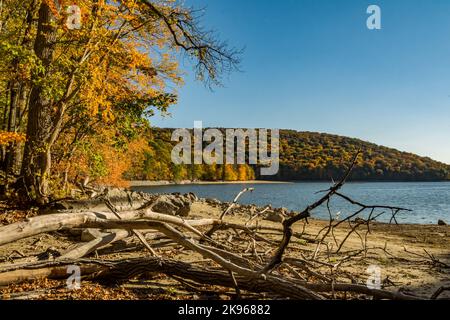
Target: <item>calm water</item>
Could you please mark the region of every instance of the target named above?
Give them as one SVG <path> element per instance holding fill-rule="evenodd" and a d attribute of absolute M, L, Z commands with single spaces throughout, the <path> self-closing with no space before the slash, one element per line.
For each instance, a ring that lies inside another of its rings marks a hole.
<path fill-rule="evenodd" d="M 429 182 L 425 183 L 405 182 L 381 183 L 372 182 L 368 183 L 347 183 L 341 191 L 356 200 L 369 205 L 388 205 L 409 208 L 414 212 L 399 213 L 397 220 L 402 223 L 436 224 L 439 218 L 450 224 L 450 182 Z M 137 187 L 133 190 L 151 193 L 171 193 L 175 192 L 184 193 L 192 192 L 202 198 L 214 198 L 224 201 L 232 201 L 236 194 L 245 187 L 254 187 L 255 191 L 242 196 L 239 202 L 245 204 L 255 204 L 262 206 L 270 204 L 274 207 L 285 207 L 291 210 L 300 211 L 320 197 L 320 195 L 315 192 L 329 188 L 329 183 L 311 183 L 276 184 L 255 184 L 191 185 L 144 187 Z M 339 213 L 342 218 L 352 210 L 352 206 L 340 200 L 335 200 L 331 202 L 332 213 Z M 319 218 L 329 218 L 325 207 L 316 210 L 312 216 Z M 390 214 L 379 218 L 378 221 L 385 221 L 390 219 Z"/>

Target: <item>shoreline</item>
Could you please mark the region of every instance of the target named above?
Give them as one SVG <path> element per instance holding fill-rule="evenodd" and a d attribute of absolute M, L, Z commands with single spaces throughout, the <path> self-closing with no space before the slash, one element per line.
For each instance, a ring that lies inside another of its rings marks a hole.
<path fill-rule="evenodd" d="M 228 184 L 233 185 L 240 184 L 244 185 L 253 183 L 252 181 L 240 182 L 193 182 L 187 181 L 183 183 L 176 184 L 168 181 L 138 181 L 139 183 L 133 187 L 126 189 L 126 192 L 137 193 L 143 192 L 144 194 L 169 196 L 174 194 L 165 190 L 158 191 L 157 193 L 149 192 L 145 191 L 145 187 L 149 186 L 149 188 L 161 186 L 167 186 L 167 187 L 179 185 L 191 186 L 200 185 L 224 185 Z M 404 220 L 398 216 L 399 221 L 397 225 L 409 225 L 435 226 L 440 224 L 440 222 L 447 226 L 450 222 L 448 216 L 444 215 L 442 216 L 437 216 L 436 219 L 430 219 L 425 221 L 422 219 L 416 219 L 412 221 L 409 219 Z M 277 204 L 267 203 L 266 205 L 259 203 L 260 204 L 252 203 L 237 203 L 236 208 L 247 208 L 254 207 L 255 210 L 262 211 L 269 205 L 272 209 L 285 209 L 289 211 L 299 212 L 299 208 L 295 209 L 292 208 L 288 209 L 282 204 Z M 227 207 L 231 204 L 230 199 L 221 199 L 207 196 L 203 197 L 199 196 L 198 199 L 201 202 L 208 202 L 213 201 L 215 204 Z M 310 219 L 325 222 L 329 221 L 329 219 L 325 217 L 321 217 L 320 215 L 315 215 L 310 217 Z M 121 200 L 123 203 L 127 203 L 129 198 L 128 196 L 123 196 Z M 383 224 L 393 224 L 383 220 L 377 220 L 376 223 Z M 287 183 L 279 182 L 273 182 L 272 180 L 271 184 L 277 184 L 281 185 Z M 144 190 L 132 189 L 140 187 L 144 188 Z M 268 182 L 263 181 L 258 181 L 261 184 Z M 189 190 L 184 190 L 185 196 Z"/>
<path fill-rule="evenodd" d="M 163 180 L 159 181 L 141 180 L 135 180 L 131 181 L 127 181 L 130 187 L 143 187 L 166 186 L 193 185 L 216 185 L 243 184 L 241 185 L 251 184 L 255 185 L 262 184 L 285 184 L 308 183 L 331 183 L 330 181 L 318 180 L 297 180 L 285 181 L 263 180 L 256 180 L 234 181 L 194 181 L 188 180 L 176 182 L 174 181 L 169 181 Z M 385 180 L 352 180 L 347 182 L 347 184 L 354 184 L 377 183 L 450 183 L 450 180 L 422 181 L 407 181 Z"/>
<path fill-rule="evenodd" d="M 190 185 L 216 185 L 237 184 L 255 184 L 253 185 L 262 184 L 293 184 L 296 182 L 284 181 L 273 181 L 257 180 L 235 181 L 193 181 L 188 180 L 184 181 L 177 182 L 171 181 L 128 181 L 130 187 L 146 187 L 167 186 Z"/>

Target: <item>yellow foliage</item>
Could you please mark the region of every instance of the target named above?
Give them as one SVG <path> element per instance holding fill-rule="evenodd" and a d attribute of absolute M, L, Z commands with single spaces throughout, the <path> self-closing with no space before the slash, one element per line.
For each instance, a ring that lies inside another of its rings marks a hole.
<path fill-rule="evenodd" d="M 238 165 L 238 176 L 237 180 L 241 181 L 245 181 L 248 180 L 247 175 L 247 170 L 245 165 Z"/>
<path fill-rule="evenodd" d="M 224 170 L 224 180 L 227 181 L 234 181 L 238 180 L 238 175 L 235 170 L 234 166 L 229 164 L 226 164 Z"/>
<path fill-rule="evenodd" d="M 0 129 L 0 146 L 6 146 L 12 143 L 18 143 L 25 142 L 26 138 L 25 134 L 13 132 L 1 131 Z"/>

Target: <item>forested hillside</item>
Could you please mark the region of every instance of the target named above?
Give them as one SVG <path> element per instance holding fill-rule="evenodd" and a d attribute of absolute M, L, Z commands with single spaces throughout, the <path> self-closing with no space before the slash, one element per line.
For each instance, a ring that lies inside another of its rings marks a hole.
<path fill-rule="evenodd" d="M 352 180 L 413 180 L 417 181 L 436 180 L 448 180 L 450 173 L 450 166 L 433 160 L 410 153 L 403 152 L 356 139 L 335 135 L 307 132 L 286 131 L 281 131 L 280 174 L 275 178 L 300 180 L 307 179 L 321 180 L 340 177 L 354 154 L 360 149 L 363 153 L 352 175 Z"/>
<path fill-rule="evenodd" d="M 135 162 L 131 169 L 125 174 L 125 178 L 129 180 L 169 180 L 173 181 L 190 180 L 195 180 L 216 181 L 220 180 L 227 181 L 242 181 L 255 179 L 255 169 L 248 165 L 182 165 L 174 165 L 171 158 L 172 149 L 176 143 L 171 141 L 172 129 L 163 129 L 153 128 L 148 131 L 148 136 L 149 142 L 148 147 L 143 151 L 143 155 L 138 159 L 143 159 L 143 161 Z"/>
<path fill-rule="evenodd" d="M 448 180 L 450 176 L 450 166 L 427 158 L 389 148 L 352 138 L 328 134 L 308 132 L 298 132 L 291 130 L 280 130 L 280 172 L 275 176 L 259 176 L 259 169 L 255 166 L 241 165 L 237 166 L 229 165 L 193 165 L 174 165 L 171 161 L 171 151 L 176 142 L 170 142 L 172 130 L 153 128 L 149 134 L 149 149 L 145 153 L 143 163 L 137 164 L 126 175 L 127 179 L 169 180 L 224 180 L 228 181 L 253 179 L 276 180 L 325 180 L 336 179 L 342 175 L 357 150 L 361 150 L 362 154 L 352 175 L 352 180 L 415 181 L 425 181 Z"/>

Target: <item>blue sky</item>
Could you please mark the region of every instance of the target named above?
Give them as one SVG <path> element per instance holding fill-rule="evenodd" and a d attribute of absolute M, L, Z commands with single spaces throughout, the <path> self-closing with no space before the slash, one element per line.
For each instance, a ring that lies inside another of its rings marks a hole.
<path fill-rule="evenodd" d="M 354 137 L 430 157 L 450 164 L 450 0 L 400 0 L 378 1 L 346 0 L 186 0 L 185 4 L 207 9 L 202 24 L 207 28 L 217 30 L 219 37 L 238 47 L 245 47 L 240 73 L 234 73 L 224 79 L 224 87 L 215 88 L 213 92 L 194 79 L 188 62 L 181 65 L 188 73 L 185 86 L 179 90 L 179 103 L 171 109 L 171 117 L 155 117 L 151 119 L 153 125 L 164 127 L 179 127 L 192 128 L 195 120 L 202 120 L 206 127 L 279 128 L 330 133 Z M 372 4 L 379 5 L 382 11 L 382 30 L 367 30 L 367 7 Z"/>

